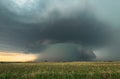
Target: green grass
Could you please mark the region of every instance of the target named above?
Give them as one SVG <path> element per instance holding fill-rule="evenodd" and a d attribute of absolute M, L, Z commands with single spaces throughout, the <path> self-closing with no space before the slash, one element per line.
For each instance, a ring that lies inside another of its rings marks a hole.
<path fill-rule="evenodd" d="M 1 63 L 0 66 L 0 79 L 120 79 L 120 63 L 118 62 L 69 62 L 61 63 L 63 62 L 58 63 L 52 62 L 45 62 L 41 63 Z"/>

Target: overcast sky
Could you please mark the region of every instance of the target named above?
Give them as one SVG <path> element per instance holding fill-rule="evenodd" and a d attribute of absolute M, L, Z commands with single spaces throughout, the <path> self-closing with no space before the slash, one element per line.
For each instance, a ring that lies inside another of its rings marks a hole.
<path fill-rule="evenodd" d="M 31 54 L 36 56 L 36 60 L 38 61 L 45 60 L 53 61 L 57 59 L 59 61 L 69 61 L 90 60 L 120 60 L 120 25 L 120 9 L 119 11 L 120 5 L 120 1 L 118 0 L 112 1 L 114 0 L 0 0 L 0 52 L 4 52 L 6 56 L 9 56 L 11 52 L 12 53 L 25 54 Z M 3 54 L 4 53 L 0 53 L 2 56 Z M 8 55 L 5 53 L 9 53 L 9 54 Z"/>

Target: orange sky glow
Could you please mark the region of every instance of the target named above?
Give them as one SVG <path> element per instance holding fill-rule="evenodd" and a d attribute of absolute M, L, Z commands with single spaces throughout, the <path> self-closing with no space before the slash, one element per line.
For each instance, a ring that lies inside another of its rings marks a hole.
<path fill-rule="evenodd" d="M 37 55 L 31 54 L 18 53 L 14 53 L 8 52 L 10 53 L 4 52 L 0 52 L 0 62 L 22 62 L 33 61 L 37 59 Z"/>

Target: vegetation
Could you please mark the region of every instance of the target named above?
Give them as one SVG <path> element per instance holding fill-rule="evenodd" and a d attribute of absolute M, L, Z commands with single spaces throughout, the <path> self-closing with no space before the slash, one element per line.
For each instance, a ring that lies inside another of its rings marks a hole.
<path fill-rule="evenodd" d="M 0 79 L 120 79 L 120 63 L 118 62 L 58 62 L 60 63 L 54 62 L 42 62 L 40 63 L 0 63 Z"/>

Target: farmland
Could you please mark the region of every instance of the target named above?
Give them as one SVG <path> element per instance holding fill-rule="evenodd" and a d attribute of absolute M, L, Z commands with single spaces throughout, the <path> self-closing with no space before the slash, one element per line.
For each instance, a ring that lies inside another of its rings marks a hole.
<path fill-rule="evenodd" d="M 58 62 L 60 63 L 56 62 L 42 62 L 38 63 L 0 63 L 0 79 L 120 79 L 120 62 Z"/>

